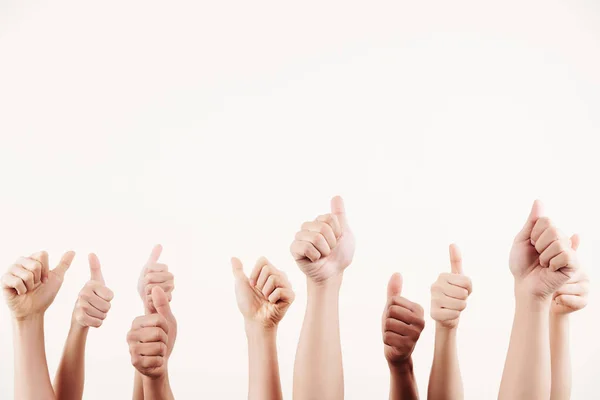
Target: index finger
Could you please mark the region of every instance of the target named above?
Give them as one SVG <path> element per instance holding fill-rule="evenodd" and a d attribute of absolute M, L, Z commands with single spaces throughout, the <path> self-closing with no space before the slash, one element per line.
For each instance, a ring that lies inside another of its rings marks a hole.
<path fill-rule="evenodd" d="M 132 329 L 135 330 L 146 327 L 158 327 L 167 333 L 169 332 L 169 328 L 166 319 L 159 314 L 149 314 L 149 315 L 138 317 L 134 320 L 132 325 Z"/>
<path fill-rule="evenodd" d="M 463 273 L 462 262 L 462 256 L 460 250 L 457 245 L 453 243 L 449 247 L 449 251 L 451 267 L 451 272 L 457 274 L 461 274 Z"/>

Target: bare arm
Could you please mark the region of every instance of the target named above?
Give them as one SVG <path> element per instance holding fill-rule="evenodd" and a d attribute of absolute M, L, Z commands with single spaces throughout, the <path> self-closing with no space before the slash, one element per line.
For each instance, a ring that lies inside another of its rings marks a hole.
<path fill-rule="evenodd" d="M 339 292 L 342 280 L 342 275 L 338 275 L 320 283 L 315 283 L 308 279 L 308 294 L 307 306 L 295 360 L 293 392 L 295 399 L 344 399 L 344 386 L 339 321 Z"/>
<path fill-rule="evenodd" d="M 568 314 L 564 314 L 550 313 L 550 318 L 549 322 L 550 328 L 551 375 L 551 400 L 566 400 L 570 399 L 571 389 L 572 384 L 571 379 L 571 368 L 569 342 L 569 318 Z"/>
<path fill-rule="evenodd" d="M 142 375 L 136 370 L 135 372 L 134 381 L 133 400 L 144 400 L 144 395 L 143 386 Z"/>
<path fill-rule="evenodd" d="M 76 323 L 72 323 L 69 332 L 61 360 L 55 378 L 55 388 L 57 400 L 81 400 L 83 395 L 84 388 L 85 368 L 85 350 L 87 337 L 89 329 L 88 327 L 84 327 Z"/>
<path fill-rule="evenodd" d="M 500 388 L 499 399 L 516 400 L 522 399 L 533 400 L 544 400 L 550 398 L 550 381 L 551 377 L 550 364 L 549 320 L 548 316 L 550 304 L 549 300 L 536 299 L 529 296 L 517 296 L 515 313 L 510 342 Z"/>
<path fill-rule="evenodd" d="M 13 325 L 15 352 L 15 360 L 14 364 L 15 370 L 14 376 L 15 392 L 15 399 L 30 400 L 51 400 L 55 398 L 48 371 L 44 339 L 44 319 L 43 314 L 39 315 L 35 315 L 28 319 L 24 320 L 15 320 Z"/>
<path fill-rule="evenodd" d="M 428 391 L 428 400 L 449 399 L 464 399 L 464 393 L 462 381 L 458 359 L 456 338 L 457 334 L 457 328 L 450 328 L 442 326 L 438 323 L 436 326 L 434 356 L 429 382 Z"/>
<path fill-rule="evenodd" d="M 249 368 L 249 389 L 248 400 L 281 400 L 282 398 L 276 342 L 277 327 L 269 329 L 258 326 L 247 326 L 246 331 L 248 342 Z"/>
<path fill-rule="evenodd" d="M 168 373 L 156 379 L 145 376 L 142 377 L 143 385 L 144 398 L 147 400 L 175 400 L 169 382 Z"/>
<path fill-rule="evenodd" d="M 414 375 L 412 359 L 408 359 L 407 361 L 399 365 L 390 365 L 390 400 L 419 400 L 417 383 Z"/>

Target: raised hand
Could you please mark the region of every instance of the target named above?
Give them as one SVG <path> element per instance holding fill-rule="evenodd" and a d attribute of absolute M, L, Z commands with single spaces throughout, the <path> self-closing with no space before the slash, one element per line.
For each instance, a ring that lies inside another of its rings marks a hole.
<path fill-rule="evenodd" d="M 566 314 L 583 309 L 588 304 L 589 282 L 589 278 L 587 274 L 583 269 L 579 269 L 570 279 L 553 294 L 553 300 L 551 306 L 551 312 L 557 314 Z M 573 250 L 577 251 L 579 244 L 579 236 L 574 234 L 571 240 Z"/>
<path fill-rule="evenodd" d="M 232 268 L 235 279 L 235 289 L 238 306 L 247 323 L 255 323 L 265 328 L 276 327 L 294 300 L 295 295 L 285 273 L 277 269 L 265 258 L 261 257 L 257 262 L 249 278 L 245 275 L 241 261 L 236 258 L 231 258 Z"/>
<path fill-rule="evenodd" d="M 392 275 L 388 284 L 387 295 L 388 298 L 382 320 L 382 326 L 385 357 L 390 365 L 398 365 L 410 360 L 413 351 L 423 329 L 425 325 L 423 308 L 418 304 L 412 302 L 401 296 L 403 279 L 399 272 Z"/>
<path fill-rule="evenodd" d="M 355 239 L 347 221 L 344 203 L 341 197 L 337 196 L 331 200 L 331 213 L 319 216 L 315 220 L 306 222 L 302 226 L 300 231 L 296 234 L 295 239 L 291 245 L 291 252 L 298 266 L 310 279 L 316 282 L 322 282 L 334 276 L 342 274 L 345 268 L 349 266 L 353 258 L 355 247 Z"/>
<path fill-rule="evenodd" d="M 536 200 L 525 225 L 515 238 L 511 251 L 509 262 L 511 271 L 515 279 L 516 290 L 521 293 L 525 293 L 543 299 L 547 299 L 573 276 L 579 267 L 576 251 L 572 248 L 571 239 L 560 232 L 549 218 L 544 216 L 541 202 Z"/>
<path fill-rule="evenodd" d="M 451 267 L 451 273 L 444 273 L 440 274 L 437 280 L 431 287 L 431 317 L 440 325 L 447 328 L 454 328 L 458 325 L 460 313 L 467 307 L 467 299 L 472 290 L 472 284 L 470 278 L 463 275 L 462 264 L 462 257 L 459 249 L 454 243 L 449 247 Z"/>
<path fill-rule="evenodd" d="M 138 291 L 142 300 L 143 301 L 146 313 L 155 313 L 156 311 L 152 301 L 152 291 L 155 286 L 161 287 L 166 294 L 168 301 L 171 301 L 174 288 L 174 275 L 168 271 L 168 266 L 163 263 L 159 263 L 158 261 L 162 252 L 162 245 L 155 245 L 147 262 L 142 269 L 138 283 Z"/>
<path fill-rule="evenodd" d="M 111 305 L 110 303 L 114 296 L 113 292 L 107 288 L 101 270 L 101 266 L 98 257 L 92 253 L 88 257 L 90 268 L 90 279 L 85 285 L 79 294 L 73 314 L 73 320 L 83 327 L 100 327 L 106 317 Z"/>
<path fill-rule="evenodd" d="M 73 260 L 75 253 L 71 251 L 64 254 L 56 268 L 50 271 L 47 251 L 42 251 L 27 257 L 20 257 L 1 278 L 1 283 L 7 303 L 15 318 L 19 320 L 26 319 L 33 315 L 43 314 L 53 301 L 62 285 L 63 279 Z"/>
<path fill-rule="evenodd" d="M 160 286 L 154 287 L 151 294 L 156 313 L 137 317 L 134 321 L 127 337 L 133 366 L 143 375 L 150 378 L 157 378 L 164 377 L 167 372 L 168 357 L 170 356 L 176 337 L 177 325 L 176 320 L 171 311 L 168 299 L 165 293 Z"/>

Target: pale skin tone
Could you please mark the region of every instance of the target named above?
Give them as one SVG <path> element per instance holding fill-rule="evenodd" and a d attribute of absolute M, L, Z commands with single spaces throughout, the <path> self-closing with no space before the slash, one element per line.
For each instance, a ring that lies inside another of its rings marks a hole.
<path fill-rule="evenodd" d="M 245 275 L 241 261 L 235 257 L 231 259 L 233 273 L 235 280 L 235 290 L 238 307 L 244 318 L 248 343 L 249 367 L 249 381 L 248 400 L 282 400 L 282 395 L 279 372 L 276 343 L 277 327 L 295 297 L 289 281 L 284 273 L 273 266 L 264 256 L 258 260 L 249 277 Z"/>
<path fill-rule="evenodd" d="M 162 245 L 156 245 L 152 250 L 150 255 L 146 263 L 143 267 L 138 282 L 138 292 L 143 303 L 145 315 L 156 314 L 156 310 L 153 303 L 152 291 L 154 287 L 160 287 L 166 295 L 168 301 L 171 301 L 174 288 L 174 278 L 173 274 L 169 272 L 168 265 L 158 262 L 162 252 Z M 134 387 L 133 400 L 141 400 L 145 399 L 144 393 L 144 386 L 142 374 L 136 369 L 134 380 Z M 168 344 L 167 359 L 170 355 L 174 346 L 177 330 L 176 322 L 170 331 Z"/>
<path fill-rule="evenodd" d="M 587 300 L 589 289 L 589 279 L 584 270 L 580 269 L 569 281 L 553 294 L 553 298 L 550 309 L 550 339 L 551 361 L 551 400 L 566 400 L 570 399 L 571 389 L 571 368 L 569 344 L 569 315 L 573 312 L 583 309 L 587 304 Z M 579 243 L 579 237 L 575 234 L 572 238 L 572 249 L 577 250 Z"/>
<path fill-rule="evenodd" d="M 133 321 L 131 329 L 127 336 L 132 364 L 141 375 L 143 395 L 145 400 L 173 400 L 174 398 L 169 382 L 168 367 L 168 361 L 175 339 L 174 333 L 177 328 L 177 322 L 171 311 L 167 295 L 160 286 L 154 286 L 151 293 L 152 302 L 156 312 L 138 317 Z"/>
<path fill-rule="evenodd" d="M 401 296 L 403 280 L 399 273 L 395 273 L 390 279 L 387 290 L 387 300 L 382 319 L 382 332 L 384 347 L 384 354 L 390 370 L 390 400 L 410 400 L 419 398 L 418 390 L 413 368 L 412 354 L 422 331 L 425 325 L 423 308 L 418 304 L 412 302 Z"/>
<path fill-rule="evenodd" d="M 90 269 L 90 279 L 80 292 L 73 313 L 71 325 L 61 360 L 56 374 L 54 386 L 57 400 L 81 400 L 83 395 L 85 376 L 85 348 L 89 327 L 100 328 L 110 309 L 110 302 L 114 296 L 113 292 L 107 288 L 102 274 L 100 262 L 95 254 L 90 254 L 88 258 Z"/>
<path fill-rule="evenodd" d="M 524 226 L 515 238 L 509 260 L 510 268 L 515 280 L 515 316 L 499 394 L 499 400 L 547 400 L 551 395 L 551 370 L 549 313 L 551 309 L 553 294 L 569 281 L 579 269 L 579 262 L 570 238 L 561 233 L 544 214 L 541 203 L 536 201 Z"/>
<path fill-rule="evenodd" d="M 442 273 L 431 287 L 431 316 L 436 322 L 434 357 L 430 377 L 428 391 L 428 400 L 456 400 L 464 398 L 464 393 L 458 358 L 456 338 L 460 314 L 467 306 L 467 299 L 472 290 L 472 284 L 470 279 L 464 275 L 462 265 L 462 258 L 459 248 L 453 243 L 449 248 L 451 273 Z"/>
<path fill-rule="evenodd" d="M 353 258 L 355 247 L 355 240 L 348 223 L 343 200 L 339 197 L 334 197 L 331 201 L 331 212 L 304 223 L 298 232 L 291 246 L 291 252 L 298 266 L 307 277 L 307 306 L 297 351 L 294 369 L 293 396 L 295 400 L 316 399 L 336 400 L 344 398 L 344 385 L 339 323 L 339 294 L 344 270 L 349 266 Z"/>
<path fill-rule="evenodd" d="M 50 270 L 47 252 L 39 252 L 27 257 L 20 257 L 1 278 L 1 284 L 6 301 L 13 317 L 13 325 L 15 364 L 14 382 L 15 392 L 15 398 L 22 400 L 51 400 L 55 398 L 48 371 L 44 340 L 44 313 L 53 301 L 62 285 L 65 274 L 73 260 L 75 253 L 70 251 L 64 254 L 56 268 Z"/>

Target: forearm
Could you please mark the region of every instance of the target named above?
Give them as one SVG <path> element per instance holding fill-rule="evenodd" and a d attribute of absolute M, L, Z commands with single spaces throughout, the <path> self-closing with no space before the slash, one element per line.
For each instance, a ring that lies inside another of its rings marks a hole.
<path fill-rule="evenodd" d="M 499 400 L 547 400 L 550 396 L 550 383 L 551 377 L 550 368 L 549 317 L 549 301 L 543 301 L 526 298 L 522 299 L 517 298 L 513 326 L 499 394 Z"/>
<path fill-rule="evenodd" d="M 133 399 L 134 400 L 144 400 L 144 396 L 143 385 L 142 376 L 139 372 L 139 371 L 135 370 L 134 380 Z"/>
<path fill-rule="evenodd" d="M 276 328 L 268 329 L 261 327 L 246 325 L 246 331 L 248 342 L 249 370 L 249 389 L 248 400 L 282 400 L 282 395 L 277 354 L 276 339 Z"/>
<path fill-rule="evenodd" d="M 400 365 L 390 365 L 390 400 L 415 400 L 419 398 L 416 380 L 414 375 L 412 359 L 410 359 Z"/>
<path fill-rule="evenodd" d="M 13 325 L 15 352 L 15 359 L 14 363 L 15 371 L 14 375 L 15 393 L 15 399 L 24 400 L 51 400 L 55 399 L 48 371 L 45 348 L 44 337 L 44 315 L 37 315 L 28 320 L 18 321 L 14 321 Z"/>
<path fill-rule="evenodd" d="M 60 363 L 55 378 L 54 386 L 57 400 L 81 400 L 83 395 L 85 374 L 85 350 L 87 337 L 89 328 L 85 327 L 73 322 L 69 331 Z"/>
<path fill-rule="evenodd" d="M 168 375 L 166 373 L 163 377 L 154 379 L 144 376 L 142 378 L 144 400 L 175 400 L 170 386 Z"/>
<path fill-rule="evenodd" d="M 436 325 L 434 355 L 428 389 L 428 400 L 434 400 L 447 399 L 456 400 L 464 398 L 464 393 L 459 364 L 457 350 L 457 329 L 443 327 L 439 323 Z"/>
<path fill-rule="evenodd" d="M 569 400 L 571 393 L 571 365 L 569 343 L 569 318 L 568 314 L 562 314 L 550 313 L 549 321 L 551 364 L 551 400 Z"/>
<path fill-rule="evenodd" d="M 298 400 L 315 399 L 326 399 L 331 400 L 342 399 L 344 395 L 344 389 L 342 359 L 339 326 L 339 292 L 342 278 L 340 274 L 327 282 L 317 285 L 308 280 L 308 294 L 307 307 L 296 356 L 293 388 L 294 398 Z"/>

